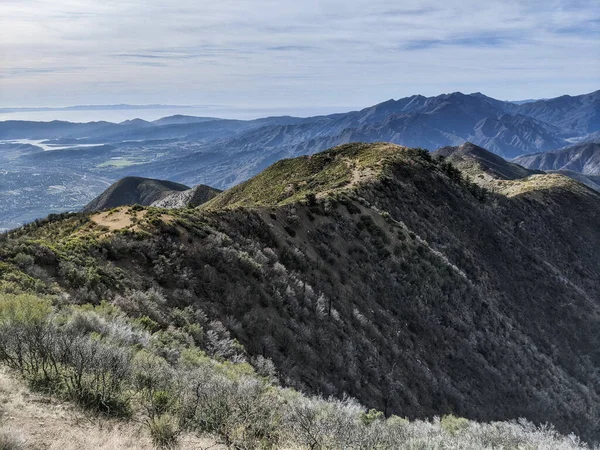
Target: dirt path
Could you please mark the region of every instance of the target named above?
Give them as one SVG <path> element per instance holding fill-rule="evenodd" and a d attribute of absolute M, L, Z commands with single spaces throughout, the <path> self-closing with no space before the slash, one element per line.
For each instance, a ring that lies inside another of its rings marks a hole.
<path fill-rule="evenodd" d="M 135 228 L 136 221 L 143 219 L 147 212 L 147 210 L 135 211 L 130 208 L 123 208 L 115 211 L 109 211 L 103 212 L 93 215 L 90 219 L 98 225 L 107 227 L 111 231 L 115 231 L 127 228 Z"/>
<path fill-rule="evenodd" d="M 89 449 L 100 450 L 140 450 L 153 448 L 148 432 L 142 424 L 131 421 L 127 422 L 105 419 L 92 416 L 68 402 L 62 402 L 50 397 L 30 392 L 26 385 L 4 369 L 0 367 L 0 448 L 7 435 L 14 443 L 21 443 L 14 449 L 57 450 L 85 450 Z M 183 450 L 197 450 L 210 448 L 215 450 L 225 448 L 220 446 L 214 446 L 214 441 L 187 435 L 182 438 L 182 444 L 179 448 Z"/>

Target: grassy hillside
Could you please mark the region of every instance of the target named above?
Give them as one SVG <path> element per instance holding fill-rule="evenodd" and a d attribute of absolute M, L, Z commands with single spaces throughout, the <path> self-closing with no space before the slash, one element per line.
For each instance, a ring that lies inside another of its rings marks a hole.
<path fill-rule="evenodd" d="M 138 177 L 125 177 L 113 184 L 94 200 L 84 207 L 83 211 L 87 212 L 96 211 L 113 208 L 118 206 L 138 204 L 148 206 L 157 201 L 175 192 L 189 190 L 189 187 L 175 182 Z"/>
<path fill-rule="evenodd" d="M 388 163 L 406 153 L 406 148 L 389 143 L 363 144 L 347 144 L 316 154 L 297 158 L 280 160 L 258 175 L 245 182 L 226 191 L 205 206 L 210 209 L 230 208 L 240 206 L 268 206 L 283 205 L 306 200 L 306 197 L 312 195 L 320 197 L 347 189 L 363 181 L 376 178 L 382 174 Z"/>
<path fill-rule="evenodd" d="M 350 144 L 314 156 L 279 162 L 248 182 L 222 194 L 198 209 L 119 208 L 102 214 L 54 216 L 0 237 L 0 282 L 5 294 L 26 292 L 50 297 L 55 309 L 106 301 L 136 327 L 145 327 L 152 335 L 148 349 L 177 369 L 186 350 L 195 349 L 229 367 L 245 382 L 246 369 L 298 390 L 339 398 L 350 394 L 367 407 L 413 419 L 452 414 L 482 421 L 507 420 L 523 417 L 535 423 L 553 423 L 562 433 L 574 432 L 585 439 L 598 440 L 600 382 L 596 376 L 600 361 L 600 258 L 595 250 L 600 247 L 600 195 L 561 175 L 534 175 L 522 180 L 497 180 L 511 187 L 507 196 L 501 188 L 485 189 L 469 181 L 451 164 L 424 151 L 383 144 Z M 97 325 L 82 329 L 111 334 Z M 357 443 L 336 444 L 359 449 Z M 371 436 L 359 426 L 358 435 Z"/>

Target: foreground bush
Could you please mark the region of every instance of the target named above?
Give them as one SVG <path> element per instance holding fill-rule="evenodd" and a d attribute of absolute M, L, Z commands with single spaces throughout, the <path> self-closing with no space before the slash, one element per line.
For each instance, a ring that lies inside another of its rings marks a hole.
<path fill-rule="evenodd" d="M 0 302 L 0 360 L 10 367 L 19 371 L 34 387 L 63 395 L 76 401 L 87 408 L 113 415 L 128 415 L 128 401 L 123 396 L 124 381 L 129 377 L 131 356 L 130 350 L 82 332 L 66 324 L 60 325 L 52 315 L 49 301 L 25 295 L 14 296 L 6 295 Z"/>

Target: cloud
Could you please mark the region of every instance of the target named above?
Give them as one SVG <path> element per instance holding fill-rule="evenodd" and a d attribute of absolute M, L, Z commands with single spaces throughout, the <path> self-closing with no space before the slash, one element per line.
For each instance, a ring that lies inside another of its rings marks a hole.
<path fill-rule="evenodd" d="M 276 51 L 280 51 L 284 52 L 289 51 L 309 51 L 318 50 L 318 47 L 313 46 L 299 45 L 281 45 L 283 46 L 268 47 L 267 50 Z"/>
<path fill-rule="evenodd" d="M 386 0 L 224 0 L 215 3 L 207 0 L 102 0 L 2 0 L 0 19 L 0 101 L 17 106 L 48 104 L 110 103 L 228 104 L 234 106 L 246 104 L 264 108 L 297 105 L 302 108 L 335 105 L 365 106 L 384 99 L 420 93 L 430 95 L 457 90 L 478 91 L 502 98 L 541 97 L 595 90 L 600 86 L 600 52 L 597 43 L 600 32 L 600 4 L 595 0 L 489 0 L 406 1 Z"/>
<path fill-rule="evenodd" d="M 406 50 L 423 50 L 436 47 L 450 46 L 459 47 L 497 47 L 514 45 L 523 43 L 525 40 L 521 34 L 492 34 L 487 31 L 482 33 L 454 36 L 450 36 L 445 39 L 432 39 L 410 40 L 402 44 L 401 47 Z"/>

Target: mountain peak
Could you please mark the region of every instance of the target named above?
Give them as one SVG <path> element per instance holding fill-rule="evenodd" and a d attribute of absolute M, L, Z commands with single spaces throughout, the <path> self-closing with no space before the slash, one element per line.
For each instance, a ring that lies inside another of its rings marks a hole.
<path fill-rule="evenodd" d="M 292 203 L 305 200 L 310 194 L 320 198 L 331 193 L 343 191 L 377 178 L 384 172 L 387 162 L 406 154 L 408 148 L 388 143 L 352 143 L 342 145 L 320 153 L 289 159 L 280 160 L 249 180 L 230 189 L 206 204 L 207 208 L 225 208 L 239 206 L 270 206 Z"/>
<path fill-rule="evenodd" d="M 524 178 L 530 175 L 544 173 L 540 171 L 529 170 L 517 164 L 509 162 L 501 157 L 478 146 L 470 142 L 466 142 L 461 145 L 453 147 L 443 147 L 434 152 L 434 155 L 442 156 L 446 158 L 462 171 L 472 176 L 487 176 L 494 179 L 509 180 L 514 180 Z"/>
<path fill-rule="evenodd" d="M 148 178 L 129 176 L 121 179 L 114 183 L 99 196 L 83 208 L 83 212 L 99 211 L 125 205 L 139 204 L 142 205 L 149 205 L 159 200 L 176 191 L 183 191 L 191 189 L 187 186 L 181 184 L 165 180 L 159 180 Z"/>

